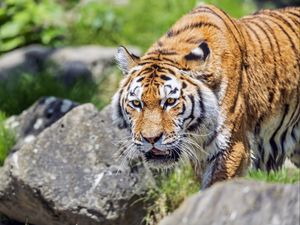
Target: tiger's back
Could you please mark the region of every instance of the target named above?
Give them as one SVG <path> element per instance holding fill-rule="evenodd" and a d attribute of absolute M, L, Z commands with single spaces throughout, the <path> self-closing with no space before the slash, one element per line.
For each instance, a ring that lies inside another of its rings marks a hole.
<path fill-rule="evenodd" d="M 248 65 L 245 82 L 247 82 L 244 92 L 250 124 L 250 131 L 248 136 L 251 141 L 251 148 L 254 152 L 255 156 L 254 163 L 256 168 L 264 169 L 268 170 L 280 168 L 287 156 L 299 167 L 300 159 L 299 142 L 300 144 L 300 73 L 300 8 L 286 8 L 277 10 L 263 10 L 251 16 L 244 17 L 240 21 L 240 27 L 246 42 L 247 61 Z"/>
<path fill-rule="evenodd" d="M 132 56 L 125 48 L 119 50 L 118 61 L 126 76 L 122 82 L 121 87 L 114 97 L 114 120 L 130 128 L 137 152 L 142 154 L 148 162 L 153 162 L 155 166 L 171 164 L 179 160 L 183 152 L 198 158 L 201 164 L 197 172 L 202 178 L 202 184 L 204 188 L 216 182 L 245 174 L 251 161 L 255 167 L 266 170 L 277 169 L 281 167 L 286 157 L 290 158 L 295 165 L 300 166 L 300 60 L 300 8 L 290 8 L 275 10 L 264 10 L 252 15 L 236 20 L 217 7 L 206 5 L 196 8 L 176 22 L 165 35 L 152 45 L 143 57 Z M 195 154 L 185 147 L 189 144 L 196 146 Z"/>
<path fill-rule="evenodd" d="M 244 119 L 245 125 L 244 129 L 249 140 L 254 158 L 253 162 L 255 167 L 266 170 L 279 169 L 287 156 L 299 167 L 300 161 L 300 66 L 300 8 L 292 7 L 275 10 L 262 10 L 252 15 L 237 20 L 229 16 L 221 10 L 213 6 L 200 6 L 177 22 L 144 56 L 147 57 L 159 49 L 167 49 L 166 52 L 184 52 L 201 39 L 210 41 L 215 48 L 215 54 L 219 54 L 218 49 L 224 45 L 229 49 L 236 59 L 237 64 L 227 59 L 226 52 L 221 55 L 222 62 L 216 63 L 214 67 L 202 69 L 214 71 L 214 75 L 227 76 L 226 82 L 230 84 L 226 87 L 233 90 L 224 95 L 221 103 L 228 116 L 232 113 L 234 118 L 228 123 L 233 123 L 236 118 L 235 114 L 241 111 L 245 112 Z M 226 38 L 222 38 L 215 33 L 217 29 L 225 33 Z M 222 82 L 214 77 L 211 82 L 211 87 Z M 242 68 L 237 68 L 239 63 Z M 178 43 L 184 43 L 183 47 Z M 198 33 L 197 29 L 203 31 Z"/>

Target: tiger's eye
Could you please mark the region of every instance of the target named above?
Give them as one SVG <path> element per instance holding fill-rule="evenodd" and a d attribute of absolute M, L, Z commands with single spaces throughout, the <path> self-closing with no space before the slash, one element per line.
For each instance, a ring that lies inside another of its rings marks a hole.
<path fill-rule="evenodd" d="M 175 103 L 176 100 L 173 98 L 169 98 L 166 100 L 167 104 L 171 105 Z"/>
<path fill-rule="evenodd" d="M 140 101 L 136 100 L 133 100 L 132 103 L 135 107 L 140 107 Z"/>

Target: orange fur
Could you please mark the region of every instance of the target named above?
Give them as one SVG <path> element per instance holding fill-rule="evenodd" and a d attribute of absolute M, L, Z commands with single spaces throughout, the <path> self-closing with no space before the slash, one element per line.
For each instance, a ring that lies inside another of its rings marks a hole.
<path fill-rule="evenodd" d="M 206 123 L 204 127 L 218 123 L 210 137 L 201 126 L 201 120 L 197 121 L 199 125 L 195 133 L 200 135 L 205 134 L 200 138 L 192 138 L 207 154 L 202 151 L 195 149 L 196 154 L 203 164 L 199 168 L 204 168 L 204 171 L 197 171 L 203 178 L 204 188 L 217 181 L 243 175 L 250 164 L 250 154 L 256 155 L 254 161 L 255 167 L 268 170 L 280 168 L 285 158 L 290 157 L 296 165 L 300 166 L 300 151 L 298 147 L 300 142 L 300 42 L 300 8 L 290 8 L 275 10 L 264 10 L 252 15 L 244 17 L 238 20 L 232 18 L 221 10 L 213 6 L 200 6 L 184 16 L 140 58 L 133 58 L 129 53 L 121 55 L 121 60 L 130 61 L 130 65 L 125 62 L 123 70 L 126 75 L 114 100 L 115 110 L 115 117 L 123 117 L 119 108 L 123 108 L 131 119 L 129 125 L 135 139 L 141 140 L 143 136 L 147 138 L 155 137 L 162 133 L 165 137 L 171 137 L 181 132 L 176 125 L 178 115 L 183 111 L 183 107 L 191 108 L 193 104 L 200 109 L 197 115 L 209 107 L 218 112 L 209 113 L 205 112 Z M 162 76 L 171 74 L 173 79 L 183 87 L 184 83 L 188 86 L 183 90 L 176 106 L 166 111 L 160 104 L 162 98 L 160 88 L 165 85 L 166 81 Z M 139 87 L 142 92 L 140 100 L 143 104 L 140 111 L 128 106 L 127 95 L 133 81 L 140 77 L 144 77 Z M 214 104 L 211 99 L 214 94 L 216 102 L 215 106 L 209 106 Z M 202 106 L 195 105 L 202 101 Z"/>

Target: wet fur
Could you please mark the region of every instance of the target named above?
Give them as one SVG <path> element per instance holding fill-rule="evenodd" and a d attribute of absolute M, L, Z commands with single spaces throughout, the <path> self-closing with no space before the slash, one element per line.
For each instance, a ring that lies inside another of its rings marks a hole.
<path fill-rule="evenodd" d="M 163 132 L 167 135 L 179 134 L 185 131 L 196 135 L 191 135 L 194 150 L 192 156 L 197 158 L 196 162 L 201 163 L 197 167 L 196 172 L 201 178 L 203 188 L 207 187 L 218 181 L 244 175 L 251 164 L 256 168 L 266 170 L 278 170 L 288 156 L 296 166 L 300 166 L 300 42 L 300 8 L 290 8 L 275 10 L 264 10 L 252 15 L 236 20 L 214 6 L 204 5 L 195 9 L 183 17 L 140 58 L 132 55 L 124 48 L 120 49 L 117 57 L 121 68 L 125 76 L 113 100 L 114 111 L 113 115 L 114 121 L 122 127 L 126 127 L 132 132 L 132 136 L 138 140 L 141 132 L 154 136 L 158 132 Z M 181 102 L 181 108 L 170 110 L 170 116 L 156 105 L 156 100 L 159 96 L 158 87 L 166 83 L 170 73 L 180 82 L 182 89 L 184 82 L 187 87 L 182 90 L 182 95 L 189 96 Z M 141 110 L 142 116 L 136 111 L 130 111 L 127 102 L 128 91 L 132 82 L 141 77 L 141 99 L 148 105 Z M 198 107 L 194 114 L 190 114 L 196 122 L 186 127 L 181 129 L 171 124 L 183 110 L 185 103 L 185 112 L 194 106 Z M 160 125 L 154 122 L 160 120 Z"/>

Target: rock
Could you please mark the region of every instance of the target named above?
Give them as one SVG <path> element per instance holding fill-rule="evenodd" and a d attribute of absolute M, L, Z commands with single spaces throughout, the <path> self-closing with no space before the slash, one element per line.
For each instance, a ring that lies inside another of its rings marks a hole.
<path fill-rule="evenodd" d="M 111 67 L 114 62 L 114 57 L 116 53 L 116 48 L 111 48 L 95 46 L 85 46 L 83 47 L 68 47 L 55 50 L 47 60 L 48 65 L 54 65 L 54 67 L 58 67 L 57 76 L 61 78 L 67 84 L 71 84 L 79 78 L 90 79 L 98 80 L 107 67 Z"/>
<path fill-rule="evenodd" d="M 258 182 L 246 180 L 237 180 L 218 183 L 203 192 L 199 193 L 188 199 L 171 215 L 162 220 L 159 225 L 241 225 L 256 225 L 260 224 L 267 225 L 292 225 L 299 224 L 300 218 L 300 210 L 299 193 L 300 183 L 287 185 L 277 184 L 267 184 L 262 182 Z"/>
<path fill-rule="evenodd" d="M 51 50 L 45 47 L 37 45 L 30 46 L 18 49 L 5 54 L 0 57 L 0 80 L 5 80 L 9 78 L 14 75 L 24 73 L 35 74 L 43 68 L 45 60 L 48 58 L 51 53 Z"/>
<path fill-rule="evenodd" d="M 25 73 L 35 75 L 47 71 L 61 79 L 66 85 L 73 84 L 78 79 L 89 81 L 96 81 L 101 78 L 105 70 L 111 67 L 114 62 L 114 57 L 116 53 L 116 48 L 112 48 L 96 46 L 69 47 L 61 48 L 49 48 L 38 45 L 33 45 L 15 50 L 0 57 L 0 81 L 2 80 L 11 79 L 12 77 L 19 76 Z M 130 50 L 137 54 L 139 50 L 135 48 L 131 48 Z"/>
<path fill-rule="evenodd" d="M 152 175 L 139 161 L 129 167 L 127 160 L 123 161 L 123 167 L 120 161 L 113 156 L 117 152 L 119 140 L 125 140 L 128 135 L 126 131 L 117 129 L 112 126 L 110 107 L 105 108 L 102 112 L 98 112 L 92 104 L 84 104 L 76 107 L 55 123 L 38 135 L 34 142 L 25 144 L 16 152 L 10 155 L 5 162 L 4 167 L 0 169 L 0 213 L 20 222 L 25 222 L 26 218 L 30 224 L 41 225 L 130 225 L 140 224 L 145 215 L 145 211 L 142 200 L 146 191 L 153 183 Z"/>
<path fill-rule="evenodd" d="M 36 136 L 63 116 L 72 109 L 79 104 L 66 99 L 62 99 L 55 97 L 42 97 L 28 109 L 24 111 L 21 115 L 17 116 L 13 116 L 8 119 L 5 123 L 7 127 L 15 132 L 17 142 L 13 149 L 15 150 L 19 149 L 24 143 L 28 143 L 33 141 L 36 137 Z"/>

